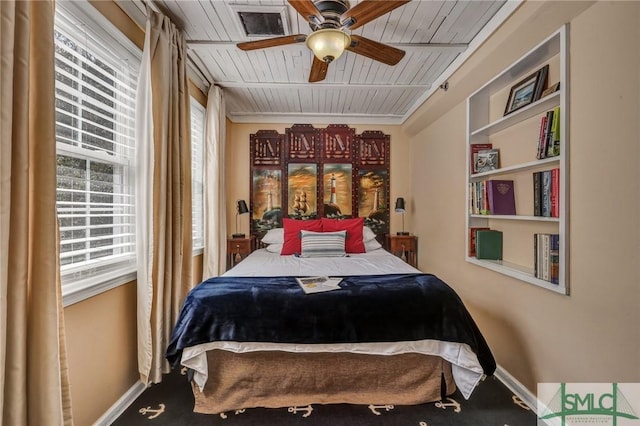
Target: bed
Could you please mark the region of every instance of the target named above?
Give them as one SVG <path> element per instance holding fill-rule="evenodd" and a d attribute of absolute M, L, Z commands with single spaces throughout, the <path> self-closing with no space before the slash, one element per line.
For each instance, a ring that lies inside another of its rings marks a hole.
<path fill-rule="evenodd" d="M 391 405 L 405 405 L 436 401 L 458 389 L 467 399 L 482 378 L 495 372 L 495 361 L 485 340 L 455 291 L 435 276 L 420 272 L 381 247 L 366 252 L 339 257 L 303 257 L 258 249 L 222 276 L 209 279 L 195 287 L 186 298 L 166 353 L 168 361 L 174 366 L 181 365 L 189 369 L 195 400 L 194 412 L 217 413 L 255 407 L 271 408 L 336 403 Z M 305 295 L 295 277 L 328 275 L 342 278 L 339 290 Z"/>

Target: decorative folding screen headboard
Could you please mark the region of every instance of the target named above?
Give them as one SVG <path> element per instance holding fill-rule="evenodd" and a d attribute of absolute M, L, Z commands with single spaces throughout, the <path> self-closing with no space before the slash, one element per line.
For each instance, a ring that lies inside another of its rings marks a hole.
<path fill-rule="evenodd" d="M 304 220 L 319 217 L 365 217 L 365 222 L 378 236 L 381 242 L 389 230 L 390 136 L 378 131 L 366 131 L 355 135 L 355 130 L 345 125 L 330 125 L 323 129 L 317 129 L 310 125 L 298 124 L 286 129 L 284 135 L 272 130 L 261 130 L 250 136 L 251 186 L 251 233 L 259 238 L 269 229 L 282 226 L 282 218 L 286 217 Z"/>

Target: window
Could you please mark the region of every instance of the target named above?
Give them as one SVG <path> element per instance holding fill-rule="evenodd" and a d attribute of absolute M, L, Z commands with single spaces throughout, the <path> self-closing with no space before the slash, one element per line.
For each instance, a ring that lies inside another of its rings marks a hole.
<path fill-rule="evenodd" d="M 193 250 L 198 250 L 204 248 L 204 135 L 205 109 L 193 98 L 191 98 L 191 138 L 192 160 L 192 218 Z"/>
<path fill-rule="evenodd" d="M 55 43 L 57 175 L 57 208 L 60 227 L 60 258 L 62 275 L 63 293 L 95 285 L 135 271 L 135 215 L 134 192 L 135 140 L 135 96 L 141 52 L 87 2 L 57 2 L 54 31 Z"/>

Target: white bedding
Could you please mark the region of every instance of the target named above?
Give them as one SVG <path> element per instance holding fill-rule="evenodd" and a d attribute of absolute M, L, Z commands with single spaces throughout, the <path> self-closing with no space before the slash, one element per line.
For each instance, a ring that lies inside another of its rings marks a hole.
<path fill-rule="evenodd" d="M 336 344 L 291 344 L 248 342 L 213 342 L 198 345 L 184 349 L 181 360 L 182 365 L 194 370 L 194 380 L 202 391 L 208 377 L 208 369 L 206 352 L 215 349 L 221 349 L 240 353 L 257 351 L 276 350 L 291 352 L 343 352 L 378 355 L 392 355 L 404 353 L 417 353 L 440 356 L 452 363 L 452 373 L 458 387 L 465 398 L 469 398 L 473 390 L 484 375 L 476 355 L 467 344 L 428 340 L 420 341 L 374 343 Z M 418 273 L 422 272 L 383 249 L 361 254 L 352 254 L 348 257 L 334 258 L 300 258 L 292 255 L 283 256 L 259 248 L 223 275 L 228 276 L 321 276 L 378 275 L 400 273 Z"/>
<path fill-rule="evenodd" d="M 396 256 L 383 249 L 375 250 L 367 253 L 357 254 L 351 254 L 347 257 L 331 257 L 303 258 L 292 255 L 283 256 L 278 254 L 269 252 L 265 249 L 260 249 L 253 252 L 246 258 L 224 274 L 226 276 L 322 276 L 331 275 L 335 276 L 372 275 L 399 273 L 418 273 L 422 272 L 411 266 Z"/>

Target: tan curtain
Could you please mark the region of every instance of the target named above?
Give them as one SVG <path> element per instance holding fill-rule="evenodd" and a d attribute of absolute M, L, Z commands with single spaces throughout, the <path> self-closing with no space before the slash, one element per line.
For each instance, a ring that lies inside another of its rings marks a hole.
<path fill-rule="evenodd" d="M 205 153 L 204 182 L 206 182 L 204 199 L 205 225 L 203 267 L 203 280 L 223 274 L 226 270 L 226 211 L 224 177 L 225 171 L 226 115 L 224 93 L 220 87 L 212 85 L 208 93 L 205 126 Z"/>
<path fill-rule="evenodd" d="M 50 1 L 0 1 L 0 144 L 0 425 L 55 425 L 72 424 L 66 355 L 58 254 L 59 242 L 56 212 L 56 157 L 55 124 L 53 14 L 54 4 Z"/>
<path fill-rule="evenodd" d="M 192 287 L 192 245 L 190 107 L 186 66 L 186 42 L 183 35 L 168 18 L 147 8 L 147 21 L 136 113 L 138 169 L 136 202 L 138 225 L 138 356 L 140 377 L 144 384 L 161 382 L 163 373 L 169 372 L 169 366 L 164 355 L 184 297 Z"/>

